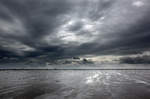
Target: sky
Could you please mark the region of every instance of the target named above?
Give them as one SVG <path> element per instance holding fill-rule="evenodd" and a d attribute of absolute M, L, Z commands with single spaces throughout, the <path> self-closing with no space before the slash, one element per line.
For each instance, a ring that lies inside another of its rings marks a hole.
<path fill-rule="evenodd" d="M 47 55 L 47 57 L 52 58 L 60 57 L 62 58 L 66 57 L 81 56 L 86 56 L 90 55 L 94 56 L 109 55 L 118 55 L 122 56 L 125 55 L 138 54 L 143 53 L 149 51 L 150 47 L 150 10 L 150 0 L 0 0 L 0 58 L 9 57 L 36 57 L 42 55 Z"/>

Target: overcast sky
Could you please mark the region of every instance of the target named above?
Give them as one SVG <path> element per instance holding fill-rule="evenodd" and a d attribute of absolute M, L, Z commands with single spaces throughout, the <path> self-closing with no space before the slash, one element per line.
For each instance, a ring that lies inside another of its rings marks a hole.
<path fill-rule="evenodd" d="M 0 0 L 0 56 L 2 57 L 11 56 L 9 57 L 18 56 L 23 57 L 36 56 L 46 54 L 50 57 L 67 56 L 73 56 L 96 55 L 123 55 L 130 54 L 141 53 L 145 51 L 149 51 L 150 45 L 150 0 Z"/>

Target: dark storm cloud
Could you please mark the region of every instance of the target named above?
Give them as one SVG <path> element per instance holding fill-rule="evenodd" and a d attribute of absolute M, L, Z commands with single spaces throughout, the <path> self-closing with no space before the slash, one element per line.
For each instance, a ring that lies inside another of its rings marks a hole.
<path fill-rule="evenodd" d="M 0 35 L 2 39 L 0 43 L 5 42 L 5 44 L 1 44 L 1 49 L 2 47 L 2 46 L 6 46 L 12 50 L 12 47 L 9 46 L 14 44 L 13 48 L 23 45 L 33 48 L 37 46 L 37 47 L 45 45 L 46 44 L 42 43 L 41 38 L 46 35 L 52 33 L 55 29 L 57 27 L 61 24 L 59 17 L 61 18 L 61 14 L 62 15 L 66 13 L 71 9 L 70 6 L 69 2 L 68 2 L 65 0 L 61 1 L 53 0 L 42 0 L 44 1 L 36 0 L 21 0 L 23 1 L 17 0 L 10 1 L 8 0 L 1 0 L 0 3 L 1 7 L 0 16 L 1 25 L 0 23 Z M 15 48 L 19 50 L 21 49 L 19 48 Z M 15 43 L 20 43 L 16 45 Z M 12 42 L 9 41 L 12 40 Z"/>
<path fill-rule="evenodd" d="M 45 54 L 52 57 L 60 57 L 82 55 L 90 55 L 113 54 L 127 54 L 140 53 L 149 50 L 150 28 L 149 10 L 150 6 L 150 1 L 148 0 L 100 0 L 45 0 L 12 0 L 14 1 L 6 0 L 0 0 L 0 53 L 2 57 L 7 56 L 11 56 L 15 55 L 22 56 L 37 56 Z"/>

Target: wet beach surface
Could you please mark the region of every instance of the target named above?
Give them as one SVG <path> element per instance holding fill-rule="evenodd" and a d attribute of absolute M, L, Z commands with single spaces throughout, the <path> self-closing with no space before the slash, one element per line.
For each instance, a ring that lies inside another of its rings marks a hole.
<path fill-rule="evenodd" d="M 150 99 L 150 70 L 7 70 L 1 70 L 0 73 L 0 99 Z"/>

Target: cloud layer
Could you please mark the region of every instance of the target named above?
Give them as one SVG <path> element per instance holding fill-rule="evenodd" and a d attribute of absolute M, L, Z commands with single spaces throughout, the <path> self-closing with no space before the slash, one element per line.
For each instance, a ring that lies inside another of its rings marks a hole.
<path fill-rule="evenodd" d="M 85 55 L 120 54 L 120 55 L 127 54 L 141 53 L 141 52 L 149 50 L 150 40 L 150 21 L 149 17 L 150 9 L 150 0 L 12 0 L 14 1 L 6 0 L 1 0 L 0 3 L 0 53 L 1 57 L 10 56 L 18 56 L 23 57 L 36 56 L 46 54 L 53 57 L 57 57 L 59 56 L 63 57 L 68 56 Z"/>

